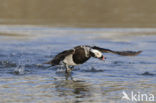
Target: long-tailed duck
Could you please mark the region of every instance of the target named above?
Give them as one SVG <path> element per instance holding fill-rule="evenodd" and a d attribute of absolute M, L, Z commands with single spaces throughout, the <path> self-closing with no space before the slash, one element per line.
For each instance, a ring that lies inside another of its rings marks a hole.
<path fill-rule="evenodd" d="M 111 53 L 123 56 L 135 56 L 141 53 L 143 51 L 115 51 L 108 49 L 106 49 L 95 46 L 81 45 L 82 46 L 77 46 L 72 49 L 66 50 L 58 54 L 50 61 L 45 63 L 46 64 L 51 64 L 51 66 L 59 65 L 63 63 L 66 69 L 66 73 L 72 72 L 70 71 L 73 70 L 69 67 L 72 66 L 73 66 L 85 63 L 86 61 L 92 57 L 97 58 L 101 60 L 105 60 L 105 58 L 102 53 Z"/>

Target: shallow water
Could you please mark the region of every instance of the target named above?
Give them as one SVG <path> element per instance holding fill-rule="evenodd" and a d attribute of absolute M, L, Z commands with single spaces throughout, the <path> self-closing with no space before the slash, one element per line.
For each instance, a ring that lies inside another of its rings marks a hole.
<path fill-rule="evenodd" d="M 0 102 L 3 103 L 82 103 L 80 102 L 89 103 L 131 103 L 132 101 L 125 100 L 121 99 L 123 95 L 122 92 L 124 91 L 130 94 L 132 90 L 136 93 L 140 92 L 141 94 L 149 93 L 155 95 L 155 101 L 156 99 L 156 58 L 155 54 L 156 48 L 155 49 L 156 41 L 156 29 L 144 28 L 140 29 L 140 28 L 74 28 L 58 28 L 37 26 L 33 26 L 29 25 L 25 26 L 15 25 L 17 26 L 5 25 L 1 25 L 0 28 L 0 96 Z M 124 57 L 111 54 L 104 54 L 107 59 L 104 61 L 100 61 L 96 59 L 92 58 L 86 63 L 75 67 L 75 69 L 72 73 L 72 81 L 70 76 L 67 81 L 61 67 L 53 67 L 49 68 L 45 65 L 41 65 L 42 63 L 47 61 L 51 59 L 58 53 L 63 50 L 69 49 L 75 46 L 84 44 L 95 45 L 115 50 L 143 50 L 143 53 L 135 57 Z"/>

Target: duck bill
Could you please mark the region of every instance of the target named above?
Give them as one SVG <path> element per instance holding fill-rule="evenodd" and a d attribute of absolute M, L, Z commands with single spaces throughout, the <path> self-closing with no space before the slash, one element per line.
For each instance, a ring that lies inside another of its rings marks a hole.
<path fill-rule="evenodd" d="M 106 57 L 102 56 L 98 59 L 103 60 L 105 60 L 105 58 Z"/>

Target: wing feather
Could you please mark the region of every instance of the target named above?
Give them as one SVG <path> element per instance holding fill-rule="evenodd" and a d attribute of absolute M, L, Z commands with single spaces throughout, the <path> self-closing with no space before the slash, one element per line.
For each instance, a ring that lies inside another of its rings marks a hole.
<path fill-rule="evenodd" d="M 94 46 L 91 48 L 96 49 L 104 53 L 111 53 L 123 56 L 135 56 L 141 53 L 143 51 L 116 51 L 108 49 L 102 48 L 95 46 Z"/>
<path fill-rule="evenodd" d="M 62 61 L 66 56 L 74 53 L 74 50 L 72 49 L 68 50 L 66 50 L 56 55 L 51 61 L 44 63 L 45 64 L 50 64 L 54 66 L 55 65 L 59 65 L 60 61 Z"/>

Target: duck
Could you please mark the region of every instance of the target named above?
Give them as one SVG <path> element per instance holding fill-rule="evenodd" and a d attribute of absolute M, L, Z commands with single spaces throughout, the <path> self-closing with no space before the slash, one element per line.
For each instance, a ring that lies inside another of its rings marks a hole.
<path fill-rule="evenodd" d="M 103 61 L 107 58 L 102 54 L 105 53 L 109 53 L 116 54 L 122 56 L 135 56 L 141 53 L 143 51 L 115 51 L 110 49 L 102 48 L 98 46 L 81 45 L 77 45 L 79 46 L 76 46 L 71 49 L 65 50 L 57 54 L 53 59 L 49 61 L 44 63 L 45 64 L 50 64 L 52 66 L 62 65 L 63 64 L 65 68 L 65 72 L 68 73 L 69 73 L 73 70 L 72 69 L 74 66 L 82 64 L 89 60 L 89 59 L 93 57 L 94 58 L 98 58 L 96 59 L 103 60 Z"/>

